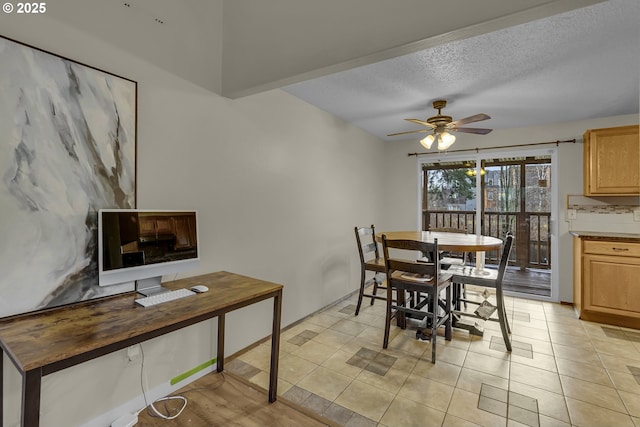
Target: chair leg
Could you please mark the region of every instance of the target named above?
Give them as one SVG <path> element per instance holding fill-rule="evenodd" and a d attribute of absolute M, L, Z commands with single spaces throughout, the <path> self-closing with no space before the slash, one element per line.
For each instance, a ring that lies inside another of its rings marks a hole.
<path fill-rule="evenodd" d="M 467 299 L 466 286 L 463 282 L 461 285 L 460 283 L 461 290 L 461 294 L 464 301 L 463 304 L 466 311 L 467 307 Z M 463 266 L 465 266 L 466 268 L 468 253 L 464 251 L 463 256 Z M 457 311 L 458 310 L 460 310 L 460 306 L 458 301 Z M 470 261 L 468 265 L 471 265 Z"/>
<path fill-rule="evenodd" d="M 374 282 L 374 286 L 372 294 L 375 295 L 377 295 L 378 287 L 379 285 L 377 277 L 377 273 L 374 273 L 373 282 Z M 375 298 L 370 298 L 370 305 L 373 305 L 375 300 Z"/>
<path fill-rule="evenodd" d="M 361 280 L 360 287 L 357 304 L 355 314 L 356 317 L 358 315 L 360 310 L 362 301 L 363 299 L 365 284 L 366 272 L 363 266 L 361 269 Z"/>
<path fill-rule="evenodd" d="M 407 295 L 407 291 L 403 288 L 396 288 L 396 302 L 397 306 L 402 307 L 407 307 L 407 297 L 411 298 L 411 291 L 408 291 L 410 295 Z M 397 310 L 395 314 L 397 321 L 397 326 L 404 330 L 407 325 L 407 317 L 405 311 L 401 310 Z M 408 304 L 411 306 L 411 303 Z"/>
<path fill-rule="evenodd" d="M 467 308 L 467 299 L 466 286 L 465 284 L 461 284 L 462 290 L 462 297 L 464 301 L 464 305 L 465 311 Z"/>
<path fill-rule="evenodd" d="M 511 335 L 511 330 L 510 325 L 507 314 L 506 307 L 504 303 L 504 296 L 502 296 L 501 299 L 502 303 L 501 305 L 505 324 L 507 333 Z M 496 290 L 496 296 L 498 296 L 498 290 Z M 502 295 L 502 291 L 500 291 L 501 296 Z"/>
<path fill-rule="evenodd" d="M 454 283 L 451 285 L 453 288 L 453 295 L 452 299 L 453 309 L 459 311 L 461 306 L 460 305 L 460 300 L 462 296 L 463 298 L 462 290 L 463 284 L 459 283 Z"/>
<path fill-rule="evenodd" d="M 510 325 L 507 314 L 506 307 L 504 303 L 504 297 L 502 293 L 502 290 L 500 290 L 501 297 L 502 303 L 502 308 L 504 315 L 505 323 L 508 334 L 509 334 L 513 333 L 511 331 Z"/>
<path fill-rule="evenodd" d="M 505 323 L 507 328 L 507 332 L 510 334 L 512 333 L 511 330 L 510 325 L 506 311 L 506 308 L 504 313 L 505 319 Z"/>
<path fill-rule="evenodd" d="M 392 300 L 391 295 L 392 291 L 390 286 L 388 284 L 387 287 L 386 311 L 385 320 L 385 325 L 383 343 L 383 347 L 385 350 L 388 346 L 390 330 L 391 318 L 392 318 L 391 313 L 391 304 Z"/>
<path fill-rule="evenodd" d="M 434 365 L 436 361 L 436 353 L 437 331 L 437 318 L 438 304 L 439 303 L 435 302 L 431 310 L 431 335 L 432 357 L 431 361 Z M 430 295 L 434 301 L 437 300 L 437 290 L 434 299 L 434 295 Z"/>
<path fill-rule="evenodd" d="M 450 342 L 452 338 L 452 320 L 453 322 L 451 310 L 452 304 L 452 292 L 451 285 L 446 288 L 445 312 L 445 314 L 447 317 L 445 324 L 445 339 Z"/>
<path fill-rule="evenodd" d="M 505 306 L 503 302 L 502 306 L 504 314 L 505 323 L 508 334 L 511 334 L 511 330 L 510 325 L 507 314 Z"/>
<path fill-rule="evenodd" d="M 510 353 L 512 350 L 511 341 L 509 335 L 510 331 L 509 330 L 508 322 L 504 305 L 502 290 L 498 288 L 496 291 L 496 297 L 498 308 L 498 314 L 500 326 L 504 342 L 507 349 Z"/>

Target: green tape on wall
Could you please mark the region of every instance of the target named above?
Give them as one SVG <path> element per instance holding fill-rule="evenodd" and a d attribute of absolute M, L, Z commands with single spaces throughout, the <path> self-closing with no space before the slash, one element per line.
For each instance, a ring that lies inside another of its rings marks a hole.
<path fill-rule="evenodd" d="M 216 363 L 217 359 L 215 358 L 214 358 L 190 370 L 171 379 L 170 384 L 173 385 L 183 380 L 207 367 L 212 365 Z"/>

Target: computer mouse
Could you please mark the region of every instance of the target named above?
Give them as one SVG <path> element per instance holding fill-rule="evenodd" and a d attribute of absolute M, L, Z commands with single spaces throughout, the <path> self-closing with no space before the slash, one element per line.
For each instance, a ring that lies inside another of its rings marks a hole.
<path fill-rule="evenodd" d="M 203 293 L 208 291 L 209 290 L 207 286 L 203 285 L 196 285 L 190 288 L 193 292 L 199 293 Z"/>

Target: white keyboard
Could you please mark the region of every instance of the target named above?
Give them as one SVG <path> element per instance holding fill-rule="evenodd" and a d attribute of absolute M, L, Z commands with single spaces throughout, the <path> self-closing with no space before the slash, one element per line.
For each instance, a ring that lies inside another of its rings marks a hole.
<path fill-rule="evenodd" d="M 141 298 L 135 300 L 135 303 L 143 307 L 147 307 L 191 296 L 197 294 L 189 289 L 184 288 L 176 290 Z"/>

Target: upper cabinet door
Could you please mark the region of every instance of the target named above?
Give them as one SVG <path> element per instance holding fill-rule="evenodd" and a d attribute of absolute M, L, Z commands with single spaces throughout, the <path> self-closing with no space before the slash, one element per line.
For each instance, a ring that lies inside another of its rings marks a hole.
<path fill-rule="evenodd" d="M 584 135 L 584 195 L 591 196 L 613 195 L 617 196 L 630 195 L 640 195 L 640 138 L 638 125 L 589 130 Z"/>

